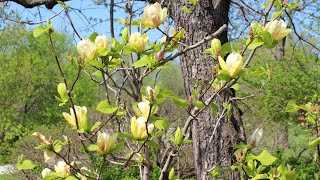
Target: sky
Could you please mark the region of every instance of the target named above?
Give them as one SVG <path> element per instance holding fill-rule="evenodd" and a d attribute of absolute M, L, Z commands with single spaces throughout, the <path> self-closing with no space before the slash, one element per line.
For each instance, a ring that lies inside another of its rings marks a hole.
<path fill-rule="evenodd" d="M 86 38 L 90 36 L 93 32 L 97 32 L 99 34 L 104 34 L 110 37 L 110 31 L 109 10 L 109 6 L 99 5 L 95 4 L 90 0 L 72 0 L 64 3 L 69 6 L 70 6 L 69 13 L 73 23 L 78 32 L 82 38 Z M 15 10 L 21 17 L 21 21 L 29 21 L 36 22 L 43 21 L 53 16 L 62 10 L 61 5 L 56 5 L 52 10 L 48 10 L 45 6 L 36 7 L 31 9 L 27 9 L 15 3 L 11 3 L 11 9 Z M 75 42 L 79 40 L 79 39 L 75 34 L 68 19 L 66 17 L 65 13 L 61 13 L 61 14 L 51 20 L 56 32 L 66 32 L 74 37 Z M 119 8 L 115 8 L 115 25 L 115 36 L 120 35 L 123 25 L 118 23 L 117 18 L 125 18 L 127 14 L 124 10 Z M 154 41 L 163 36 L 154 30 L 150 31 L 152 32 L 148 32 L 150 41 Z M 33 29 L 40 25 L 38 24 L 36 25 L 27 25 L 28 29 Z M 139 2 L 136 7 L 141 8 L 144 4 Z M 118 4 L 123 7 L 124 3 Z"/>

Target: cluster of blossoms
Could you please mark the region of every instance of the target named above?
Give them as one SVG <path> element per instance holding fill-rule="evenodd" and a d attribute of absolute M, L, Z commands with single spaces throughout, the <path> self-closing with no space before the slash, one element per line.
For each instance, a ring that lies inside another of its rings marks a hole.
<path fill-rule="evenodd" d="M 151 109 L 149 101 L 138 102 L 138 108 L 140 112 L 139 114 L 141 115 L 141 116 L 137 118 L 134 115 L 131 119 L 131 132 L 133 136 L 136 140 L 143 140 L 147 138 L 149 136 L 147 135 L 153 133 L 154 125 L 152 124 L 147 125 Z"/>

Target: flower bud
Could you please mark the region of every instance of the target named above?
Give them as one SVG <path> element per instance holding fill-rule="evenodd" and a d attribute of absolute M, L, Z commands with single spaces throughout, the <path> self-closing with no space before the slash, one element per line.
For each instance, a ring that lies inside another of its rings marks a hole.
<path fill-rule="evenodd" d="M 291 29 L 287 29 L 287 27 L 286 23 L 282 20 L 274 20 L 272 21 L 267 23 L 265 28 L 271 35 L 273 40 L 274 40 L 278 41 L 282 39 L 286 36 L 291 32 Z"/>
<path fill-rule="evenodd" d="M 175 178 L 175 172 L 174 168 L 172 168 L 169 173 L 169 175 L 168 179 L 170 180 L 174 180 Z"/>
<path fill-rule="evenodd" d="M 55 172 L 61 174 L 61 176 L 65 177 L 69 176 L 70 172 L 70 166 L 65 163 L 65 161 L 60 161 L 57 163 L 58 164 L 54 166 Z"/>
<path fill-rule="evenodd" d="M 46 138 L 45 136 L 38 132 L 34 132 L 32 135 L 37 137 L 42 144 L 47 144 L 47 145 L 51 144 Z"/>
<path fill-rule="evenodd" d="M 131 120 L 131 132 L 134 138 L 138 140 L 143 140 L 148 137 L 148 134 L 152 133 L 154 126 L 153 124 L 149 124 L 146 128 L 147 120 L 145 117 L 139 117 L 137 120 L 136 117 L 132 117 Z M 147 131 L 148 129 L 148 132 Z"/>
<path fill-rule="evenodd" d="M 83 39 L 85 40 L 81 40 L 77 45 L 77 49 L 80 55 L 88 59 L 89 60 L 90 60 L 94 59 L 95 55 L 97 49 L 94 43 L 93 44 L 90 40 L 86 39 Z"/>
<path fill-rule="evenodd" d="M 149 86 L 147 86 L 146 90 L 148 95 L 151 100 L 155 99 L 155 93 L 154 89 L 153 89 Z"/>
<path fill-rule="evenodd" d="M 141 33 L 137 32 L 135 33 L 134 33 L 130 36 L 129 41 L 129 45 L 133 48 L 136 53 L 142 53 L 140 52 L 144 51 L 146 45 L 148 41 L 148 35 L 146 34 L 141 35 Z"/>
<path fill-rule="evenodd" d="M 242 56 L 238 53 L 231 53 L 227 58 L 226 62 L 219 56 L 218 58 L 221 69 L 226 70 L 227 70 L 232 78 L 238 77 L 237 76 L 242 68 L 243 64 Z"/>
<path fill-rule="evenodd" d="M 255 129 L 255 130 L 251 136 L 249 142 L 252 146 L 257 146 L 260 141 L 261 141 L 263 134 L 263 130 L 262 128 L 259 128 Z"/>
<path fill-rule="evenodd" d="M 213 55 L 214 59 L 217 59 L 218 55 L 219 57 L 221 53 L 221 41 L 218 39 L 214 38 L 211 42 L 212 57 Z"/>
<path fill-rule="evenodd" d="M 167 15 L 167 8 L 164 8 L 162 9 L 160 4 L 157 2 L 154 4 L 149 5 L 144 8 L 144 15 L 145 17 L 141 19 L 141 22 L 148 27 L 152 28 L 156 28 L 157 27 L 164 22 L 165 19 Z"/>
<path fill-rule="evenodd" d="M 180 128 L 181 127 L 178 127 L 175 133 L 175 135 L 174 140 L 176 145 L 179 146 L 182 144 L 183 139 L 182 132 Z"/>
<path fill-rule="evenodd" d="M 112 150 L 115 143 L 117 139 L 117 134 L 115 134 L 111 136 L 108 134 L 104 132 L 105 133 L 100 133 L 99 131 L 97 141 L 97 151 L 100 155 L 104 155 L 109 153 Z"/>
<path fill-rule="evenodd" d="M 106 36 L 104 35 L 100 35 L 96 37 L 95 41 L 95 45 L 98 50 L 103 49 L 107 49 L 108 47 L 108 40 Z"/>
<path fill-rule="evenodd" d="M 44 180 L 52 171 L 48 168 L 46 168 L 42 170 L 41 175 Z"/>
<path fill-rule="evenodd" d="M 90 132 L 91 128 L 91 121 L 88 119 L 87 114 L 87 109 L 85 106 L 79 107 L 81 106 L 74 106 L 76 112 L 76 116 L 75 116 L 73 109 L 74 108 L 70 108 L 70 114 L 64 112 L 63 115 L 64 117 L 71 126 L 75 129 L 77 129 L 76 120 L 76 118 L 77 117 L 79 128 L 79 132 L 86 132 L 86 133 Z"/>
<path fill-rule="evenodd" d="M 57 85 L 57 90 L 59 94 L 61 99 L 63 102 L 67 102 L 68 100 L 68 95 L 66 87 L 67 86 L 63 83 L 59 83 L 58 87 Z"/>
<path fill-rule="evenodd" d="M 165 53 L 164 50 L 162 50 L 156 53 L 156 58 L 159 63 L 163 58 Z"/>

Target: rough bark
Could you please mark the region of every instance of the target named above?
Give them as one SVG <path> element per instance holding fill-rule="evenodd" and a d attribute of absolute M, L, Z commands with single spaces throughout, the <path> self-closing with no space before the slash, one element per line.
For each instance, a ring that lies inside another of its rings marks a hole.
<path fill-rule="evenodd" d="M 197 120 L 193 120 L 192 132 L 194 163 L 197 179 L 210 179 L 206 172 L 217 164 L 221 167 L 229 167 L 234 163 L 232 145 L 238 143 L 242 140 L 245 140 L 245 135 L 240 115 L 240 112 L 235 103 L 233 105 L 233 114 L 230 119 L 224 117 L 218 125 L 216 134 L 214 136 L 213 141 L 209 141 L 213 133 L 217 119 L 222 111 L 222 104 L 235 94 L 231 91 L 220 95 L 217 99 L 215 103 L 219 106 L 218 115 L 214 118 L 209 107 Z M 175 1 L 170 1 L 170 14 L 174 21 L 176 27 L 183 27 L 187 33 L 185 40 L 185 44 L 193 44 L 202 39 L 209 34 L 213 33 L 224 24 L 228 24 L 228 16 L 230 0 L 201 0 L 197 6 L 193 7 L 185 0 L 177 0 Z M 216 63 L 207 56 L 203 55 L 202 52 L 209 47 L 208 43 L 188 52 L 180 57 L 182 69 L 187 96 L 191 96 L 191 91 L 198 86 L 189 80 L 193 78 L 201 80 L 212 80 L 211 69 Z M 239 179 L 239 172 L 232 172 L 224 175 L 226 179 Z M 227 31 L 218 36 L 222 43 L 227 42 Z M 195 13 L 189 14 L 180 9 L 184 6 L 188 7 Z M 209 97 L 214 91 L 210 89 L 204 98 Z"/>
<path fill-rule="evenodd" d="M 276 49 L 275 59 L 278 60 L 282 60 L 284 58 L 285 54 L 285 47 L 286 37 L 284 38 L 277 44 Z"/>

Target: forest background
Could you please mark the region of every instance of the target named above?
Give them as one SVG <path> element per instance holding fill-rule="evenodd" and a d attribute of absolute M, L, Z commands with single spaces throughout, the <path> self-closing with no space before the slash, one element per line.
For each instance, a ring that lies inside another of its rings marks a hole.
<path fill-rule="evenodd" d="M 308 148 L 308 143 L 315 139 L 316 135 L 301 114 L 286 112 L 286 106 L 292 99 L 298 104 L 305 104 L 312 101 L 318 103 L 320 88 L 319 39 L 320 31 L 320 19 L 318 14 L 320 6 L 318 1 L 301 1 L 299 7 L 291 15 L 291 19 L 284 17 L 291 28 L 296 28 L 286 39 L 284 49 L 285 53 L 283 57 L 279 58 L 279 49 L 275 48 L 270 50 L 262 49 L 258 51 L 249 67 L 253 69 L 252 76 L 241 78 L 239 82 L 240 87 L 237 91 L 237 97 L 251 97 L 238 100 L 238 104 L 242 112 L 246 133 L 248 137 L 258 128 L 263 128 L 263 137 L 256 151 L 267 149 L 278 158 L 280 163 L 289 164 L 296 169 L 299 179 L 313 179 L 315 174 L 319 173 L 319 166 L 315 158 L 315 148 Z M 61 8 L 57 5 L 50 12 L 43 5 L 32 9 L 26 9 L 16 4 L 3 2 L 1 6 L 1 25 L 0 40 L 1 44 L 0 55 L 0 88 L 0 130 L 2 134 L 0 150 L 0 164 L 16 163 L 18 155 L 22 154 L 39 163 L 42 161 L 42 153 L 34 149 L 38 142 L 31 135 L 34 131 L 44 132 L 44 134 L 58 137 L 67 134 L 76 136 L 70 127 L 66 125 L 61 112 L 68 112 L 69 107 L 56 105 L 57 86 L 60 81 L 57 70 L 51 67 L 55 67 L 54 56 L 45 37 L 34 39 L 32 31 L 38 24 L 32 26 L 32 22 L 44 21 L 58 13 Z M 79 34 L 83 37 L 88 37 L 93 32 L 100 34 L 109 34 L 109 3 L 102 1 L 70 1 L 70 15 Z M 77 73 L 67 58 L 70 54 L 77 54 L 75 44 L 80 40 L 70 27 L 68 20 L 62 13 L 51 20 L 56 32 L 53 36 L 58 52 L 59 58 L 64 59 L 62 66 L 67 76 L 73 79 L 77 77 Z M 251 7 L 260 7 L 262 2 L 241 2 L 234 1 L 231 6 L 228 36 L 230 41 L 237 44 L 241 38 L 247 36 L 248 24 L 254 21 L 254 16 L 250 16 L 247 4 Z M 90 76 L 83 72 L 84 78 L 80 78 L 75 88 L 77 101 L 81 104 L 85 104 L 89 110 L 91 118 L 98 119 L 102 116 L 95 111 L 98 104 L 97 98 L 102 100 L 103 87 L 97 86 Z M 151 84 L 156 76 L 163 86 L 177 94 L 182 99 L 186 99 L 179 59 L 176 59 L 166 68 L 146 79 L 146 84 Z M 188 115 L 183 109 L 178 108 L 170 100 L 162 106 L 160 113 L 164 114 L 174 124 L 181 124 Z M 116 177 L 123 178 L 137 175 L 137 169 L 132 169 L 124 173 L 116 165 L 114 169 L 104 172 L 105 177 Z M 121 24 L 115 21 L 116 35 L 120 37 Z M 149 39 L 156 40 L 162 36 L 153 31 Z M 117 9 L 115 16 L 121 16 L 125 10 Z M 139 2 L 137 12 L 141 11 L 145 4 Z M 156 170 L 153 177 L 158 177 Z M 118 6 L 124 6 L 120 2 Z"/>

